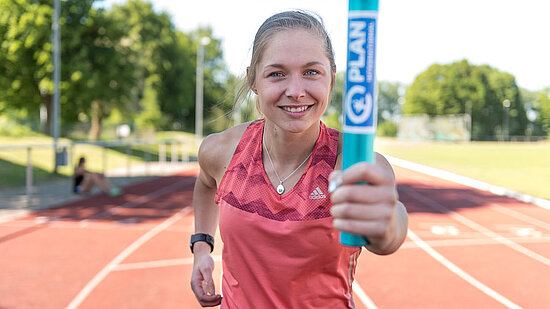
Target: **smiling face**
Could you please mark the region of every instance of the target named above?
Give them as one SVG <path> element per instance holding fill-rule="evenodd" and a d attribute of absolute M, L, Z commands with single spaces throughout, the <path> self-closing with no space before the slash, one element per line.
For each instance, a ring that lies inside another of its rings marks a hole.
<path fill-rule="evenodd" d="M 301 29 L 280 31 L 271 37 L 266 47 L 261 59 L 256 68 L 255 80 L 252 88 L 257 95 L 261 112 L 265 115 L 266 119 L 285 131 L 296 133 L 302 132 L 318 124 L 329 103 L 332 87 L 333 75 L 330 62 L 326 55 L 323 41 L 310 31 Z"/>

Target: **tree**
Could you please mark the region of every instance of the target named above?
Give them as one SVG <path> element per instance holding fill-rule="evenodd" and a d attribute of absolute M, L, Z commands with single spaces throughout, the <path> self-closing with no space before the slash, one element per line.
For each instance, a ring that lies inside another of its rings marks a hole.
<path fill-rule="evenodd" d="M 405 86 L 398 82 L 379 81 L 378 86 L 378 117 L 379 121 L 387 121 L 394 120 L 396 116 L 401 115 L 401 106 L 399 105 L 400 99 L 404 97 L 405 93 Z"/>
<path fill-rule="evenodd" d="M 212 28 L 201 28 L 188 34 L 176 30 L 169 14 L 154 11 L 151 3 L 143 0 L 131 0 L 121 5 L 115 5 L 108 11 L 92 7 L 94 0 L 61 1 L 60 25 L 61 29 L 61 114 L 64 124 L 75 123 L 83 119 L 90 120 L 90 139 L 95 140 L 101 136 L 103 120 L 116 110 L 116 115 L 124 115 L 124 119 L 118 119 L 145 129 L 182 129 L 193 130 L 194 122 L 196 55 L 198 40 L 204 36 L 210 37 L 212 41 L 206 48 L 204 78 L 205 92 L 204 101 L 205 111 L 215 110 L 220 103 L 226 111 L 227 90 L 224 85 L 228 78 L 219 40 L 212 38 Z M 0 111 L 16 111 L 37 118 L 42 105 L 48 110 L 48 117 L 44 130 L 49 133 L 52 105 L 53 81 L 51 30 L 53 0 L 0 0 L 0 100 Z"/>
<path fill-rule="evenodd" d="M 550 134 L 548 128 L 550 125 L 550 87 L 537 91 L 532 91 L 525 89 L 521 89 L 520 93 L 527 113 L 529 122 L 527 135 L 532 136 L 546 136 Z"/>
<path fill-rule="evenodd" d="M 162 86 L 159 90 L 159 107 L 165 118 L 161 123 L 163 129 L 176 129 L 180 130 L 184 129 L 189 131 L 193 129 L 194 114 L 193 111 L 195 103 L 194 99 L 195 87 L 195 67 L 193 63 L 194 55 L 192 51 L 193 45 L 190 36 L 180 31 L 173 32 L 173 43 L 162 49 L 163 59 L 163 64 L 160 69 L 160 76 L 162 76 Z"/>
<path fill-rule="evenodd" d="M 463 60 L 446 65 L 434 64 L 416 77 L 412 85 L 407 89 L 403 109 L 403 114 L 426 114 L 432 116 L 438 115 L 467 114 L 472 115 L 472 138 L 477 139 L 493 139 L 503 134 L 505 117 L 509 117 L 509 134 L 514 135 L 524 135 L 527 127 L 527 121 L 526 112 L 521 99 L 520 92 L 513 75 L 499 71 L 487 65 L 476 66 L 469 64 L 467 60 Z M 504 100 L 509 100 L 512 104 L 508 109 L 503 106 Z"/>
<path fill-rule="evenodd" d="M 400 103 L 404 99 L 405 91 L 405 86 L 398 82 L 379 81 L 378 86 L 378 126 L 377 131 L 379 135 L 386 136 L 395 136 L 397 133 L 397 124 L 398 118 L 401 114 L 401 108 Z"/>
<path fill-rule="evenodd" d="M 223 57 L 220 40 L 213 38 L 212 29 L 208 27 L 197 29 L 188 34 L 176 30 L 172 22 L 170 15 L 164 12 L 158 13 L 154 11 L 151 3 L 140 0 L 131 0 L 122 5 L 114 5 L 109 15 L 120 22 L 123 30 L 128 36 L 123 39 L 128 41 L 130 48 L 136 56 L 133 60 L 135 64 L 134 74 L 136 81 L 133 91 L 134 95 L 132 99 L 133 113 L 140 120 L 139 124 L 162 129 L 181 129 L 190 131 L 194 129 L 195 105 L 196 56 L 198 43 L 202 37 L 210 37 L 211 43 L 205 46 L 204 77 L 204 108 L 206 116 L 212 116 L 215 109 L 225 104 L 226 90 L 224 86 L 228 76 Z M 162 113 L 163 117 L 150 117 L 155 109 Z M 206 121 L 206 132 L 212 132 Z M 227 105 L 221 109 L 227 111 Z M 145 113 L 150 116 L 139 115 Z M 149 120 L 143 122 L 144 117 Z"/>
<path fill-rule="evenodd" d="M 108 18 L 113 20 L 117 25 L 120 31 L 125 34 L 121 39 L 121 44 L 128 47 L 130 56 L 126 60 L 132 63 L 132 77 L 134 82 L 131 88 L 131 94 L 126 105 L 117 107 L 126 115 L 137 120 L 137 125 L 143 126 L 142 130 L 161 127 L 163 118 L 157 114 L 162 108 L 161 103 L 163 99 L 172 100 L 165 97 L 167 92 L 164 87 L 166 72 L 173 68 L 173 58 L 166 57 L 167 50 L 173 53 L 173 47 L 175 43 L 175 30 L 170 16 L 165 13 L 156 13 L 149 1 L 133 0 L 120 5 L 114 5 L 107 14 Z"/>
<path fill-rule="evenodd" d="M 103 9 L 91 11 L 86 30 L 82 34 L 80 39 L 81 45 L 73 51 L 75 55 L 74 59 L 79 59 L 79 63 L 74 65 L 74 70 L 71 76 L 72 84 L 72 110 L 67 107 L 62 111 L 68 116 L 82 113 L 86 114 L 91 122 L 89 136 L 90 140 L 96 140 L 100 137 L 102 130 L 102 122 L 115 108 L 123 111 L 132 110 L 130 105 L 132 93 L 132 88 L 136 80 L 134 73 L 135 64 L 131 60 L 135 55 L 124 39 L 126 34 L 118 21 L 109 17 Z"/>
<path fill-rule="evenodd" d="M 37 118 L 40 107 L 44 105 L 47 111 L 47 119 L 44 131 L 49 134 L 51 118 L 53 87 L 52 74 L 53 70 L 51 32 L 52 26 L 53 0 L 0 0 L 0 37 L 2 42 L 0 46 L 0 111 L 7 109 L 17 109 L 27 112 L 29 116 Z M 80 36 L 86 27 L 89 20 L 93 0 L 62 2 L 60 18 L 63 64 L 61 68 L 61 81 L 60 86 L 62 93 L 72 89 L 72 79 L 73 65 L 80 62 L 70 53 L 80 45 Z M 72 102 L 69 95 L 61 95 L 62 110 Z"/>
<path fill-rule="evenodd" d="M 534 104 L 534 107 L 538 114 L 535 121 L 536 125 L 541 128 L 541 133 L 550 136 L 550 87 L 542 90 L 536 93 L 536 100 Z"/>

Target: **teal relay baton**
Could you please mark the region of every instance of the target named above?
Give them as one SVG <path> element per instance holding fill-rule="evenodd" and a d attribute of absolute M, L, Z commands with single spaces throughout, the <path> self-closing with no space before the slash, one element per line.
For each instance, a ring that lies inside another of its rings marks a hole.
<path fill-rule="evenodd" d="M 376 131 L 377 102 L 377 94 L 375 68 L 376 50 L 376 39 L 378 8 L 378 0 L 350 0 L 348 16 L 347 63 L 343 108 L 344 112 L 343 125 L 343 170 L 358 162 L 367 162 L 374 163 L 375 159 L 373 144 Z M 349 246 L 368 246 L 368 240 L 362 236 L 340 232 L 340 243 Z"/>

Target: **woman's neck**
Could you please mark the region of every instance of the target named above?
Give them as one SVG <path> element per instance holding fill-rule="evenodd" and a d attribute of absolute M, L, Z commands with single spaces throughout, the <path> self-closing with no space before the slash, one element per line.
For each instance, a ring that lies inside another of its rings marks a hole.
<path fill-rule="evenodd" d="M 320 133 L 320 123 L 311 127 L 304 131 L 299 133 L 289 132 L 283 130 L 272 123 L 266 121 L 264 128 L 264 147 L 267 147 L 274 164 L 283 168 L 287 167 L 294 168 L 304 160 L 308 156 L 312 153 Z"/>

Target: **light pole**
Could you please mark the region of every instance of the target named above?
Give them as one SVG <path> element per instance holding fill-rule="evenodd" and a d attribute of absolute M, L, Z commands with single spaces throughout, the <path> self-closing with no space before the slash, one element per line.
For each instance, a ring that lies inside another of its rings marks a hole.
<path fill-rule="evenodd" d="M 196 77 L 196 109 L 195 130 L 197 146 L 201 142 L 203 133 L 203 73 L 204 51 L 204 46 L 208 45 L 211 41 L 209 37 L 203 37 L 199 40 L 197 56 Z"/>
<path fill-rule="evenodd" d="M 503 138 L 505 141 L 509 139 L 509 108 L 511 104 L 510 100 L 506 99 L 502 103 L 504 108 L 503 111 L 504 111 L 503 118 Z"/>
<path fill-rule="evenodd" d="M 60 80 L 60 24 L 59 26 L 60 5 L 59 0 L 54 0 L 54 10 L 52 26 L 53 34 L 53 63 L 54 67 L 53 76 L 54 84 L 52 118 L 52 126 L 51 131 L 53 136 L 54 166 L 54 173 L 57 174 L 59 162 L 57 149 L 59 134 L 60 99 L 60 90 L 59 86 Z"/>

